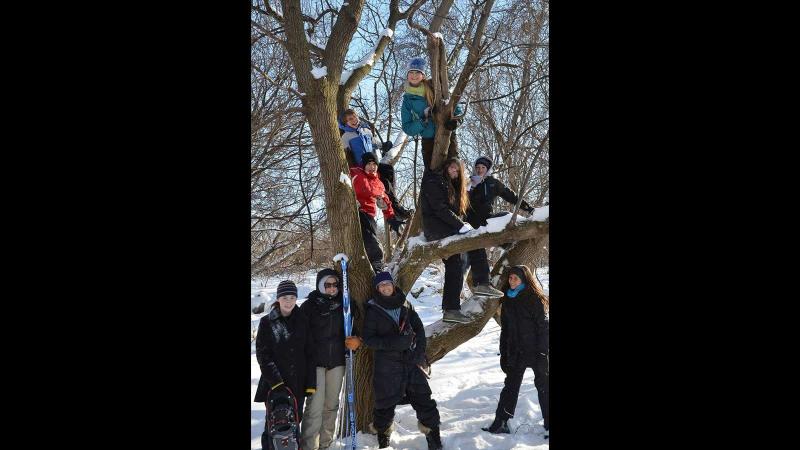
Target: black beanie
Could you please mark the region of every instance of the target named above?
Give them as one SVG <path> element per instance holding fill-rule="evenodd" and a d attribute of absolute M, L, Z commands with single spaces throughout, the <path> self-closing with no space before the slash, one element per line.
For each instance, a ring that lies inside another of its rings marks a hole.
<path fill-rule="evenodd" d="M 362 163 L 361 165 L 363 169 L 369 162 L 373 162 L 377 164 L 377 160 L 375 154 L 371 152 L 367 152 L 361 155 Z"/>
<path fill-rule="evenodd" d="M 474 165 L 477 166 L 475 165 L 481 164 L 487 167 L 487 170 L 491 169 L 492 163 L 492 162 L 489 158 L 482 156 L 476 160 Z"/>
<path fill-rule="evenodd" d="M 278 298 L 287 295 L 292 295 L 297 296 L 297 288 L 294 282 L 289 280 L 285 280 L 280 282 L 277 288 L 276 298 Z"/>

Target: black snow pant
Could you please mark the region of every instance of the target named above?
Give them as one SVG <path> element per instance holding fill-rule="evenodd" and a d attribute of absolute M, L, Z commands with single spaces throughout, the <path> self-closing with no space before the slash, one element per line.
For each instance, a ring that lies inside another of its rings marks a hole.
<path fill-rule="evenodd" d="M 269 429 L 269 406 L 268 402 L 265 402 L 266 407 L 265 428 L 261 436 L 262 450 L 271 450 L 274 448 L 270 442 Z M 300 428 L 300 424 L 302 420 L 305 400 L 305 396 L 301 395 L 296 397 L 297 405 L 298 425 L 297 427 L 296 438 L 299 445 L 301 439 Z"/>
<path fill-rule="evenodd" d="M 533 369 L 535 378 L 534 383 L 538 393 L 538 398 L 544 421 L 544 428 L 549 430 L 549 357 L 537 354 L 535 364 L 526 366 L 513 366 L 507 369 L 504 387 L 501 392 L 496 413 L 496 417 L 502 420 L 506 420 L 513 417 L 518 399 L 519 391 L 525 370 L 529 367 Z"/>
<path fill-rule="evenodd" d="M 445 267 L 445 278 L 443 290 L 442 305 L 442 310 L 460 310 L 460 294 L 463 287 L 464 273 L 462 269 L 462 263 L 461 254 L 455 254 L 447 259 L 443 259 Z"/>
<path fill-rule="evenodd" d="M 489 279 L 490 271 L 488 263 L 488 259 L 486 249 L 480 248 L 467 252 L 468 263 L 471 268 L 473 281 L 473 285 L 476 286 L 483 283 L 489 283 Z"/>
<path fill-rule="evenodd" d="M 409 402 L 415 411 L 418 421 L 428 428 L 434 428 L 439 426 L 440 422 L 439 412 L 435 400 L 431 398 L 431 393 L 417 392 L 406 391 L 406 398 Z M 382 433 L 389 428 L 393 420 L 395 412 L 396 405 L 382 409 L 375 408 L 373 411 L 373 424 L 376 430 Z"/>
<path fill-rule="evenodd" d="M 359 215 L 362 234 L 366 252 L 374 271 L 377 273 L 383 270 L 383 253 L 382 248 L 377 236 L 377 224 L 374 218 L 363 211 L 359 210 Z"/>
<path fill-rule="evenodd" d="M 434 146 L 434 138 L 422 138 L 422 147 L 423 161 L 426 168 L 430 168 Z M 458 145 L 455 132 L 451 132 L 449 145 L 446 159 L 458 157 Z"/>

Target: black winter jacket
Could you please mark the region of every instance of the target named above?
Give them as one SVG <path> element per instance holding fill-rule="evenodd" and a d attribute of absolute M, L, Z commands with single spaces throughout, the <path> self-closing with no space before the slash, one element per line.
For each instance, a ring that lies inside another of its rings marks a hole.
<path fill-rule="evenodd" d="M 524 289 L 513 299 L 506 294 L 502 299 L 500 346 L 501 360 L 501 367 L 505 373 L 511 367 L 526 367 L 534 365 L 537 353 L 549 354 L 549 317 L 545 314 L 544 307 L 539 299 L 528 289 Z"/>
<path fill-rule="evenodd" d="M 270 388 L 282 382 L 291 389 L 296 396 L 302 398 L 308 388 L 316 388 L 316 369 L 313 363 L 313 343 L 310 338 L 308 319 L 296 305 L 289 317 L 283 317 L 277 306 L 272 309 L 268 315 L 261 318 L 256 340 L 256 355 L 262 373 L 254 399 L 255 402 L 265 402 Z"/>
<path fill-rule="evenodd" d="M 466 219 L 473 227 L 477 228 L 481 226 L 487 225 L 487 219 L 492 217 L 492 204 L 498 196 L 502 198 L 509 203 L 516 204 L 518 198 L 514 191 L 508 188 L 500 181 L 491 176 L 486 176 L 482 182 L 469 191 L 470 206 L 467 210 Z M 526 210 L 530 208 L 527 202 L 523 200 L 520 206 L 521 209 Z"/>
<path fill-rule="evenodd" d="M 344 317 L 342 305 L 341 288 L 335 298 L 331 299 L 322 295 L 318 290 L 312 291 L 305 302 L 300 307 L 309 320 L 311 339 L 313 343 L 314 351 L 313 363 L 315 367 L 324 367 L 329 369 L 335 367 L 345 365 L 344 326 Z"/>
<path fill-rule="evenodd" d="M 428 241 L 436 240 L 456 234 L 464 224 L 455 205 L 451 205 L 448 200 L 447 180 L 442 176 L 442 172 L 426 169 L 421 184 L 421 204 L 424 235 Z"/>
<path fill-rule="evenodd" d="M 375 408 L 380 409 L 406 403 L 405 395 L 407 391 L 430 394 L 431 392 L 426 378 L 417 366 L 426 362 L 426 340 L 424 327 L 418 315 L 407 302 L 401 308 L 400 325 L 385 311 L 371 300 L 366 305 L 365 318 L 363 326 L 363 340 L 365 345 L 374 350 L 374 372 L 373 379 Z M 398 289 L 400 295 L 406 296 Z M 401 334 L 401 326 L 405 334 Z"/>

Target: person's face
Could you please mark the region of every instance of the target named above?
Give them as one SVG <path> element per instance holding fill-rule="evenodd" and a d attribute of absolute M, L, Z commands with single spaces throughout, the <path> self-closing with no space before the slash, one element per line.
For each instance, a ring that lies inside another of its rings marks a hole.
<path fill-rule="evenodd" d="M 282 315 L 288 315 L 292 311 L 296 303 L 297 297 L 294 295 L 285 295 L 278 298 L 279 305 Z"/>
<path fill-rule="evenodd" d="M 459 177 L 460 168 L 458 164 L 453 163 L 448 166 L 447 171 L 448 175 L 451 179 L 455 179 Z"/>
<path fill-rule="evenodd" d="M 353 128 L 357 127 L 359 123 L 359 119 L 357 115 L 353 114 L 352 114 L 345 117 L 346 124 L 352 128 Z"/>
<path fill-rule="evenodd" d="M 424 79 L 424 75 L 421 72 L 414 70 L 410 71 L 409 70 L 407 77 L 408 77 L 408 81 L 413 85 L 417 85 L 418 84 Z"/>
<path fill-rule="evenodd" d="M 378 289 L 379 293 L 384 296 L 391 296 L 394 292 L 394 286 L 392 282 L 388 281 L 384 281 L 380 283 L 379 282 Z"/>
<path fill-rule="evenodd" d="M 488 168 L 485 165 L 481 164 L 477 164 L 475 167 L 475 173 L 480 176 L 482 177 L 488 172 Z"/>
<path fill-rule="evenodd" d="M 515 274 L 510 274 L 508 279 L 511 289 L 516 289 L 522 282 L 522 280 Z"/>
<path fill-rule="evenodd" d="M 338 279 L 330 275 L 323 283 L 324 290 L 327 295 L 335 296 L 338 292 Z"/>
<path fill-rule="evenodd" d="M 377 170 L 378 165 L 374 162 L 368 162 L 365 167 L 365 171 L 370 174 L 375 173 Z"/>

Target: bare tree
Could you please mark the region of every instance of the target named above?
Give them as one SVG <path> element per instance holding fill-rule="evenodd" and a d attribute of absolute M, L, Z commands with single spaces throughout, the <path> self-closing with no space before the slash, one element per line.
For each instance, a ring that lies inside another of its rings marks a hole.
<path fill-rule="evenodd" d="M 265 80 L 277 85 L 270 93 L 284 101 L 253 109 L 271 111 L 279 107 L 279 114 L 262 118 L 260 132 L 253 138 L 269 143 L 271 149 L 290 147 L 298 154 L 297 162 L 279 162 L 283 171 L 297 174 L 302 189 L 275 210 L 291 211 L 292 224 L 306 220 L 310 229 L 316 217 L 325 217 L 327 224 L 324 234 L 329 242 L 327 256 L 342 252 L 350 256 L 350 291 L 359 317 L 363 317 L 364 302 L 371 296 L 372 269 L 366 257 L 357 214 L 358 207 L 349 179 L 345 154 L 340 142 L 337 119 L 344 108 L 354 107 L 377 125 L 388 141 L 393 129 L 398 129 L 397 112 L 405 74 L 399 61 L 422 51 L 428 51 L 434 85 L 436 133 L 432 166 L 438 167 L 444 158 L 451 133 L 443 125 L 478 74 L 492 61 L 486 62 L 501 33 L 501 22 L 492 19 L 495 0 L 467 1 L 443 0 L 435 4 L 426 0 L 415 0 L 402 9 L 400 0 L 391 0 L 388 5 L 351 0 L 336 8 L 324 3 L 303 4 L 300 0 L 254 0 L 252 22 L 254 48 L 264 40 L 270 41 L 273 61 L 281 68 L 291 68 L 289 75 L 277 78 L 266 70 Z M 407 291 L 426 265 L 448 255 L 507 242 L 518 242 L 505 257 L 511 262 L 526 260 L 531 248 L 541 245 L 549 232 L 549 222 L 520 221 L 499 232 L 483 233 L 474 232 L 463 237 L 411 245 L 407 237 L 417 235 L 422 217 L 417 211 L 389 265 L 402 289 Z M 476 334 L 496 311 L 496 302 L 482 302 L 477 307 L 482 311 L 471 324 L 448 326 L 439 323 L 429 326 L 428 356 L 433 362 Z M 413 169 L 404 179 L 402 192 L 416 197 L 417 170 L 413 157 L 394 150 L 384 162 L 407 164 Z M 371 387 L 373 360 L 371 350 L 359 352 L 355 376 L 358 385 Z M 358 429 L 365 430 L 372 414 L 372 391 L 366 388 L 358 397 Z M 396 150 L 410 143 L 399 133 L 395 138 Z M 392 42 L 398 28 L 408 25 L 406 36 Z M 347 59 L 355 38 L 360 55 Z M 280 153 L 276 152 L 258 156 L 259 164 Z M 316 177 L 302 169 L 312 165 L 319 171 Z M 322 187 L 322 194 L 315 204 L 315 183 Z M 303 149 L 313 150 L 315 158 L 308 158 Z M 415 35 L 426 38 L 424 49 Z M 523 136 L 518 139 L 524 146 L 531 142 Z M 309 132 L 308 140 L 302 139 L 305 125 Z M 283 63 L 278 55 L 283 55 L 289 63 Z M 466 27 L 450 22 L 467 22 Z M 455 42 L 449 50 L 445 42 Z M 451 91 L 451 77 L 456 80 Z M 280 119 L 287 122 L 279 127 Z"/>

